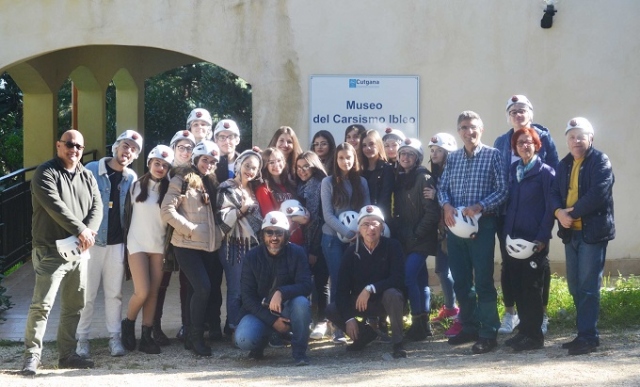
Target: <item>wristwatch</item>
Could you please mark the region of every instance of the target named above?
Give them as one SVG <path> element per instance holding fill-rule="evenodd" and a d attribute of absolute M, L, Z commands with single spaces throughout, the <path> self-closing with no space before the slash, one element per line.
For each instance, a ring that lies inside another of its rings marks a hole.
<path fill-rule="evenodd" d="M 373 285 L 370 284 L 365 287 L 365 290 L 369 292 L 371 294 L 375 293 L 374 292 L 374 288 Z"/>

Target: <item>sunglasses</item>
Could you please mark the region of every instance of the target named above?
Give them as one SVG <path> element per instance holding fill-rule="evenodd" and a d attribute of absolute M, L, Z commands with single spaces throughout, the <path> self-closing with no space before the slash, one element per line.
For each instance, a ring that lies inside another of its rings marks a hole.
<path fill-rule="evenodd" d="M 66 148 L 71 149 L 75 147 L 76 149 L 80 151 L 84 149 L 85 147 L 86 146 L 70 141 L 65 141 L 59 140 L 58 142 L 62 143 L 64 144 Z"/>
<path fill-rule="evenodd" d="M 263 231 L 266 236 L 270 236 L 283 237 L 284 235 L 284 230 L 280 229 L 276 230 L 268 229 L 266 229 Z"/>

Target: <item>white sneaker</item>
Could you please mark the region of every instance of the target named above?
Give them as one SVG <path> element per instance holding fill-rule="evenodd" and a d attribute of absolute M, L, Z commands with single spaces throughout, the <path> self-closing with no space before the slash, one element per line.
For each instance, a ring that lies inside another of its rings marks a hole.
<path fill-rule="evenodd" d="M 90 342 L 86 339 L 79 339 L 77 343 L 76 351 L 77 355 L 83 358 L 89 358 L 90 356 Z"/>
<path fill-rule="evenodd" d="M 543 316 L 543 320 L 541 326 L 541 330 L 543 335 L 547 333 L 548 329 L 549 319 L 547 315 L 545 313 Z"/>
<path fill-rule="evenodd" d="M 322 322 L 318 323 L 310 334 L 310 338 L 314 340 L 321 340 L 325 336 L 327 329 L 327 323 L 325 322 Z"/>
<path fill-rule="evenodd" d="M 111 355 L 111 356 L 115 357 L 124 356 L 125 354 L 125 350 L 122 344 L 120 334 L 118 334 L 110 338 L 109 343 L 109 347 Z"/>
<path fill-rule="evenodd" d="M 516 326 L 519 324 L 519 319 L 517 314 L 512 314 L 508 312 L 505 312 L 501 324 L 500 328 L 498 329 L 498 333 L 503 334 L 511 334 Z"/>

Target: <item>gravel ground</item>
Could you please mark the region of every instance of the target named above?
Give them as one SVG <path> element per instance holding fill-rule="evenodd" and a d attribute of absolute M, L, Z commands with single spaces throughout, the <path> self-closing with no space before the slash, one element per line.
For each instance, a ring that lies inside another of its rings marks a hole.
<path fill-rule="evenodd" d="M 118 358 L 109 357 L 106 340 L 93 340 L 92 346 L 96 368 L 92 370 L 59 370 L 55 368 L 57 354 L 52 343 L 44 346 L 43 365 L 36 377 L 23 377 L 16 372 L 22 365 L 22 345 L 18 343 L 0 345 L 0 386 L 113 386 L 130 385 L 145 386 L 208 385 L 261 386 L 302 385 L 325 386 L 348 385 L 359 386 L 552 386 L 582 386 L 595 385 L 618 386 L 639 386 L 640 329 L 602 333 L 599 350 L 589 355 L 569 357 L 559 344 L 572 339 L 570 334 L 549 334 L 543 350 L 516 353 L 501 344 L 506 337 L 499 337 L 499 348 L 489 354 L 473 355 L 470 350 L 471 344 L 455 347 L 449 346 L 441 333 L 426 342 L 406 344 L 410 358 L 397 360 L 390 357 L 390 345 L 373 343 L 361 353 L 347 353 L 343 346 L 335 346 L 329 341 L 311 342 L 309 354 L 312 365 L 305 367 L 293 367 L 290 348 L 267 349 L 265 359 L 257 361 L 246 358 L 246 353 L 231 347 L 230 342 L 214 343 L 214 355 L 210 358 L 198 357 L 183 349 L 181 343 L 175 340 L 158 355 L 148 355 L 137 352 Z"/>

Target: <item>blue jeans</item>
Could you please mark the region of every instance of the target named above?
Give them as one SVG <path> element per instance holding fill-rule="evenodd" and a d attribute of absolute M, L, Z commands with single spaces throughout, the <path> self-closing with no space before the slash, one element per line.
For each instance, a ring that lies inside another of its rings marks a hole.
<path fill-rule="evenodd" d="M 600 301 L 600 290 L 608 241 L 592 244 L 584 242 L 581 230 L 574 230 L 569 243 L 565 244 L 566 266 L 566 272 L 569 291 L 573 298 L 577 313 L 576 322 L 579 337 L 592 340 L 598 339 L 599 333 L 596 327 L 599 315 Z"/>
<path fill-rule="evenodd" d="M 435 260 L 435 273 L 438 275 L 442 290 L 444 299 L 444 306 L 448 309 L 454 308 L 456 303 L 455 294 L 453 289 L 454 283 L 452 275 L 449 266 L 449 259 L 447 254 L 442 251 L 440 242 L 439 244 Z"/>
<path fill-rule="evenodd" d="M 407 288 L 408 296 L 412 315 L 418 315 L 429 311 L 430 299 L 430 290 L 428 286 L 428 273 L 426 265 L 426 256 L 420 253 L 414 252 L 408 255 L 405 260 L 405 284 Z"/>
<path fill-rule="evenodd" d="M 329 302 L 335 302 L 335 298 L 337 287 L 338 275 L 344 252 L 348 246 L 348 244 L 343 242 L 336 236 L 332 236 L 327 234 L 323 234 L 321 244 L 323 253 L 327 266 L 331 283 L 329 295 Z"/>
<path fill-rule="evenodd" d="M 225 275 L 227 287 L 226 305 L 227 313 L 227 318 L 228 324 L 231 329 L 235 329 L 240 320 L 241 300 L 241 289 L 240 282 L 242 270 L 242 262 L 244 258 L 244 253 L 238 262 L 238 256 L 237 256 L 239 249 L 237 245 L 233 244 L 229 244 L 224 240 L 219 251 L 219 259 L 222 265 Z"/>
<path fill-rule="evenodd" d="M 310 304 L 307 298 L 302 296 L 298 296 L 283 303 L 283 307 L 282 316 L 290 319 L 291 323 L 292 338 L 291 342 L 293 358 L 297 360 L 305 358 L 308 345 L 309 333 L 309 327 L 311 320 Z M 237 347 L 243 350 L 249 350 L 262 349 L 267 345 L 270 334 L 276 331 L 252 314 L 247 314 L 242 318 L 235 331 L 235 343 Z"/>
<path fill-rule="evenodd" d="M 451 232 L 447 231 L 449 262 L 454 281 L 454 290 L 457 297 L 460 310 L 459 316 L 465 333 L 476 334 L 483 338 L 495 339 L 500 323 L 497 308 L 497 292 L 493 281 L 494 267 L 494 258 L 496 227 L 496 217 L 480 217 L 479 224 L 479 231 L 474 239 L 467 239 L 458 237 Z"/>

